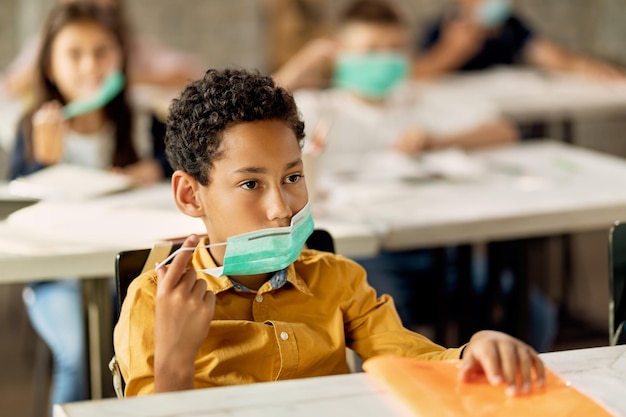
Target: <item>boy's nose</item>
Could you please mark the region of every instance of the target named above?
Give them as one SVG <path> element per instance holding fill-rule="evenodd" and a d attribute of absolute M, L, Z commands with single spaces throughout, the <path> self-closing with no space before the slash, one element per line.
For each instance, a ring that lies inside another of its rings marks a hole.
<path fill-rule="evenodd" d="M 293 214 L 288 201 L 285 195 L 279 190 L 275 190 L 277 191 L 272 192 L 268 199 L 267 214 L 268 220 L 273 221 L 287 220 L 291 218 L 292 214 Z M 280 226 L 286 226 L 289 224 L 282 224 L 281 222 Z"/>

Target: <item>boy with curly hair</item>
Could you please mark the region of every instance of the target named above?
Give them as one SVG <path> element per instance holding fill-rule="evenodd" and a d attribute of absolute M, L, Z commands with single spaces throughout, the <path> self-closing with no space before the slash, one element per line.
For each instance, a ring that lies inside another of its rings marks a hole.
<path fill-rule="evenodd" d="M 189 84 L 171 106 L 167 126 L 167 155 L 174 169 L 172 185 L 175 202 L 184 214 L 204 220 L 208 237 L 189 236 L 170 264 L 142 274 L 130 285 L 115 332 L 115 350 L 126 384 L 126 395 L 132 395 L 346 373 L 345 347 L 351 348 L 363 359 L 386 353 L 428 359 L 464 358 L 459 377 L 466 379 L 482 371 L 493 384 L 506 384 L 510 393 L 529 392 L 533 371 L 541 385 L 544 377 L 543 366 L 535 351 L 523 342 L 499 332 L 484 331 L 476 333 L 465 347 L 446 349 L 403 327 L 389 295 L 377 298 L 375 290 L 368 285 L 365 272 L 357 263 L 335 254 L 301 248 L 313 228 L 300 151 L 305 128 L 291 94 L 257 72 L 229 69 L 208 71 L 203 79 Z"/>

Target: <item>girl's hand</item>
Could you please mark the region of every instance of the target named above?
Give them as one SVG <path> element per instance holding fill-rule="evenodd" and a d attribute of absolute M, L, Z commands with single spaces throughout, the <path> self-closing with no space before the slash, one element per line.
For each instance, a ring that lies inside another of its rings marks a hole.
<path fill-rule="evenodd" d="M 155 315 L 155 346 L 154 357 L 155 379 L 155 391 L 160 392 L 192 389 L 194 378 L 194 361 L 200 347 L 208 335 L 215 308 L 215 294 L 207 289 L 206 281 L 196 279 L 196 271 L 189 266 L 193 251 L 180 251 L 171 264 L 158 269 Z M 192 234 L 183 242 L 183 247 L 195 247 L 198 242 L 198 236 Z"/>
<path fill-rule="evenodd" d="M 493 331 L 479 331 L 472 337 L 463 354 L 463 363 L 458 376 L 466 382 L 479 373 L 484 373 L 491 384 L 496 385 L 503 383 L 507 386 L 507 394 L 512 395 L 529 393 L 531 389 L 533 370 L 536 377 L 536 385 L 544 386 L 545 372 L 543 364 L 536 351 L 531 347 L 521 341 L 501 332 Z"/>
<path fill-rule="evenodd" d="M 63 154 L 64 144 L 64 135 L 66 127 L 62 112 L 62 106 L 57 101 L 51 101 L 42 105 L 40 109 L 35 112 L 32 119 L 33 121 L 33 155 L 35 160 L 44 165 L 52 165 L 60 162 Z"/>

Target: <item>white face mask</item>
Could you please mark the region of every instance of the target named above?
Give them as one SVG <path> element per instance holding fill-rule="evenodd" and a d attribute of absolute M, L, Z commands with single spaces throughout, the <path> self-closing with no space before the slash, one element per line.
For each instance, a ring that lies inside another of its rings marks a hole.
<path fill-rule="evenodd" d="M 297 259 L 306 241 L 313 231 L 314 225 L 309 202 L 299 212 L 292 217 L 290 226 L 262 229 L 229 237 L 226 242 L 216 243 L 203 246 L 207 248 L 226 245 L 226 249 L 223 266 L 199 270 L 197 271 L 218 277 L 226 275 L 230 276 L 251 275 L 273 272 L 284 269 Z M 170 255 L 155 268 L 158 269 L 164 265 L 180 252 L 184 250 L 195 250 L 197 247 L 181 247 Z"/>

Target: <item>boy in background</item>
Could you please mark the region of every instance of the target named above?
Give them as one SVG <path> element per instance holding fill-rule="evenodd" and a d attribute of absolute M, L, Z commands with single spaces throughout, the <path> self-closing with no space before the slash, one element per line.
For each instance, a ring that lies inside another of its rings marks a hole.
<path fill-rule="evenodd" d="M 518 131 L 512 123 L 500 116 L 490 104 L 470 97 L 446 94 L 441 96 L 422 94 L 408 84 L 412 59 L 409 25 L 391 2 L 382 0 L 357 0 L 350 3 L 340 15 L 335 40 L 316 40 L 276 74 L 279 82 L 292 87 L 301 85 L 296 74 L 309 75 L 317 66 L 330 62 L 334 68 L 333 87 L 328 89 L 296 89 L 294 97 L 305 122 L 307 142 L 304 149 L 307 155 L 316 151 L 310 149 L 313 142 L 325 143 L 315 162 L 320 195 L 332 189 L 338 175 L 350 172 L 377 171 L 392 149 L 413 156 L 424 152 L 453 147 L 472 149 L 518 141 Z M 437 271 L 432 251 L 427 249 L 383 252 L 374 258 L 358 259 L 359 263 L 367 269 L 369 283 L 380 293 L 391 294 L 405 327 L 414 328 L 431 319 L 435 301 L 429 296 L 435 289 Z M 310 181 L 309 193 L 315 192 Z"/>

